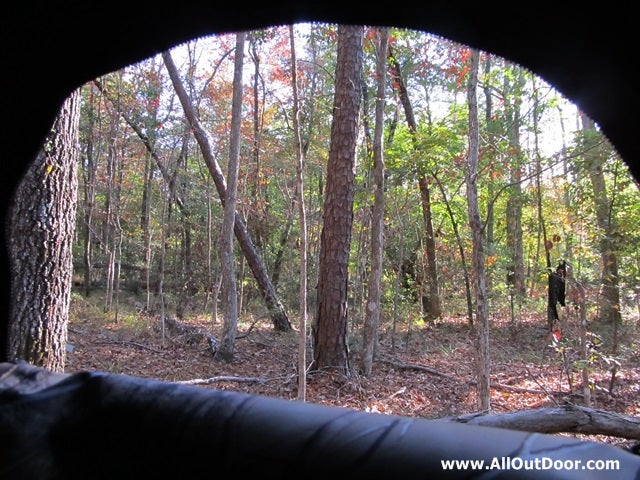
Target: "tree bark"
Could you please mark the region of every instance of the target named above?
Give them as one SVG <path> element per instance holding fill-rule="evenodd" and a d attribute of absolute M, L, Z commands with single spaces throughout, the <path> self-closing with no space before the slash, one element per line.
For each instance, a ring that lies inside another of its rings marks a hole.
<path fill-rule="evenodd" d="M 272 322 L 276 331 L 291 331 L 291 325 L 283 306 L 279 299 L 262 261 L 259 256 L 255 246 L 240 216 L 236 213 L 235 217 L 234 230 L 237 240 L 257 283 L 271 317 Z M 223 205 L 225 201 L 227 187 L 225 178 L 213 154 L 210 141 L 207 132 L 202 126 L 183 85 L 176 66 L 169 52 L 165 51 L 162 55 L 173 84 L 182 106 L 196 138 Z"/>
<path fill-rule="evenodd" d="M 605 158 L 604 152 L 600 149 L 591 145 L 585 148 L 585 157 L 588 173 L 592 184 L 597 223 L 600 233 L 599 247 L 601 259 L 601 286 L 599 300 L 600 319 L 606 323 L 617 323 L 621 320 L 619 284 L 618 259 L 616 252 L 618 246 L 616 240 L 617 223 L 613 212 L 612 203 L 608 196 L 603 169 Z M 595 126 L 592 120 L 582 112 L 581 119 L 586 142 L 590 142 L 589 135 L 595 132 Z"/>
<path fill-rule="evenodd" d="M 507 200 L 505 223 L 507 232 L 507 245 L 510 251 L 511 259 L 509 267 L 508 281 L 513 299 L 518 299 L 517 303 L 519 306 L 526 292 L 525 276 L 522 221 L 523 195 L 521 179 L 523 175 L 522 158 L 520 138 L 522 91 L 524 80 L 523 70 L 519 67 L 515 67 L 517 71 L 517 79 L 513 86 L 505 85 L 505 99 L 510 90 L 514 102 L 506 107 L 506 123 L 509 127 L 507 134 L 510 149 L 509 156 L 509 162 L 511 169 L 509 196 Z M 511 310 L 512 320 L 516 317 L 515 311 Z"/>
<path fill-rule="evenodd" d="M 487 198 L 493 199 L 495 195 L 495 183 L 494 176 L 496 157 L 496 131 L 495 122 L 493 119 L 493 105 L 492 90 L 491 86 L 488 82 L 484 82 L 483 91 L 485 99 L 485 121 L 487 128 L 487 144 L 493 146 L 484 152 L 484 158 L 489 162 L 490 168 L 487 177 Z M 486 241 L 486 254 L 489 256 L 495 255 L 496 251 L 495 240 L 495 217 L 494 202 L 490 200 L 487 204 L 486 218 L 484 230 L 484 234 Z M 491 55 L 487 55 L 484 61 L 484 72 L 485 78 L 490 78 L 491 72 Z M 493 274 L 490 268 L 488 269 L 486 281 L 487 294 L 490 295 L 493 287 Z"/>
<path fill-rule="evenodd" d="M 234 70 L 230 146 L 227 177 L 228 181 L 225 197 L 222 228 L 221 233 L 221 267 L 223 292 L 225 311 L 222 339 L 216 357 L 228 363 L 233 362 L 238 315 L 238 309 L 237 286 L 234 247 L 234 236 L 233 227 L 235 223 L 237 188 L 241 139 L 242 103 L 243 84 L 242 77 L 246 32 L 237 32 L 236 37 L 236 44 Z"/>
<path fill-rule="evenodd" d="M 91 292 L 92 282 L 93 225 L 95 209 L 96 185 L 96 171 L 97 167 L 94 152 L 94 145 L 96 114 L 95 97 L 91 88 L 89 92 L 89 97 L 86 103 L 86 130 L 84 133 L 86 139 L 85 156 L 81 163 L 83 202 L 84 221 L 82 231 L 84 243 L 83 253 L 84 275 L 84 293 L 85 297 L 89 297 Z"/>
<path fill-rule="evenodd" d="M 331 141 L 327 171 L 327 178 L 323 213 L 324 217 L 321 238 L 317 299 L 317 311 L 313 327 L 314 369 L 335 368 L 349 375 L 348 332 L 348 268 L 353 217 L 354 173 L 361 90 L 363 59 L 362 53 L 364 30 L 362 26 L 339 25 L 338 30 L 338 46 Z"/>
<path fill-rule="evenodd" d="M 365 376 L 370 376 L 377 343 L 377 335 L 381 312 L 381 281 L 383 265 L 384 229 L 384 174 L 385 170 L 383 142 L 386 75 L 386 61 L 389 32 L 389 28 L 379 28 L 377 32 L 376 57 L 377 61 L 376 65 L 377 87 L 375 107 L 375 124 L 373 145 L 374 165 L 374 203 L 371 224 L 371 267 L 367 284 L 367 296 L 363 336 L 363 350 L 361 360 L 361 368 Z"/>
<path fill-rule="evenodd" d="M 307 347 L 306 349 L 308 315 L 307 308 L 307 279 L 308 241 L 306 211 L 304 189 L 304 159 L 305 153 L 302 145 L 301 132 L 299 121 L 300 109 L 298 91 L 297 59 L 296 55 L 294 26 L 290 25 L 289 30 L 291 53 L 291 81 L 293 101 L 292 122 L 296 154 L 296 196 L 298 203 L 300 238 L 300 245 L 299 249 L 300 255 L 299 316 L 298 351 L 298 360 L 297 365 L 298 377 L 297 401 L 306 401 L 306 391 Z"/>
<path fill-rule="evenodd" d="M 77 205 L 77 152 L 80 105 L 80 92 L 78 88 L 65 100 L 41 151 L 28 169 L 16 192 L 11 210 L 11 221 L 9 243 L 12 279 L 9 348 L 10 358 L 23 360 L 52 371 L 63 371 L 65 364 L 68 320 L 73 266 L 72 247 Z"/>
<path fill-rule="evenodd" d="M 472 236 L 473 252 L 474 284 L 476 316 L 476 367 L 478 383 L 478 403 L 480 411 L 490 411 L 490 369 L 488 309 L 486 297 L 485 263 L 483 241 L 483 229 L 479 211 L 477 185 L 479 153 L 479 134 L 477 92 L 479 51 L 472 49 L 471 66 L 469 74 L 467 94 L 469 113 L 469 147 L 466 176 L 468 215 Z"/>

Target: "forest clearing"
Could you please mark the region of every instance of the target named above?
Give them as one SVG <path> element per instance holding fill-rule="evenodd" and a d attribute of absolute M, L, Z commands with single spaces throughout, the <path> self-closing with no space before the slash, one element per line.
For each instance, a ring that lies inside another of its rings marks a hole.
<path fill-rule="evenodd" d="M 100 294 L 85 298 L 75 293 L 72 299 L 66 373 L 86 370 L 128 375 L 165 381 L 190 383 L 206 388 L 224 389 L 279 398 L 295 400 L 297 387 L 296 359 L 298 331 L 276 333 L 268 319 L 257 320 L 244 314 L 238 324 L 237 354 L 231 364 L 214 359 L 205 338 L 177 332 L 167 327 L 163 343 L 159 318 L 136 311 L 132 305 L 140 303 L 131 297 L 122 302 L 117 324 L 112 313 L 103 314 Z M 448 317 L 435 325 L 403 325 L 397 329 L 393 343 L 390 326 L 381 328 L 378 354 L 370 377 L 360 376 L 355 368 L 350 378 L 331 372 L 315 372 L 308 377 L 307 402 L 389 414 L 432 419 L 470 414 L 477 411 L 475 382 L 473 333 L 465 318 Z M 492 373 L 492 414 L 553 407 L 569 402 L 579 405 L 583 403 L 581 377 L 576 360 L 578 352 L 570 346 L 576 342 L 577 329 L 572 320 L 572 307 L 566 307 L 563 313 L 567 319 L 565 350 L 553 346 L 542 315 L 527 315 L 514 326 L 507 320 L 509 315 L 494 315 L 491 321 Z M 592 408 L 640 417 L 640 354 L 637 348 L 640 337 L 638 319 L 633 317 L 619 326 L 618 367 L 611 392 L 612 367 L 616 364 L 608 355 L 612 340 L 612 327 L 595 323 L 589 326 L 602 342 L 598 350 L 593 350 L 592 361 L 588 367 L 592 385 Z M 211 325 L 211 315 L 193 315 L 182 323 L 219 338 L 223 322 Z M 600 435 L 590 435 L 583 438 L 625 446 L 630 440 Z M 362 335 L 356 330 L 351 336 L 351 349 L 355 364 Z"/>

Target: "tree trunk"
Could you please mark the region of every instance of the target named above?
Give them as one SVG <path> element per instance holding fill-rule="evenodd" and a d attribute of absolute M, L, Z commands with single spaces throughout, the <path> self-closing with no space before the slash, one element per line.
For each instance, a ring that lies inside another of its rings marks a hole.
<path fill-rule="evenodd" d="M 257 283 L 271 317 L 275 331 L 291 331 L 291 325 L 282 304 L 279 299 L 262 261 L 259 256 L 244 223 L 236 212 L 234 227 L 235 235 Z M 202 126 L 180 79 L 177 69 L 169 51 L 161 53 L 175 89 L 188 120 L 194 131 L 195 137 L 200 147 L 203 157 L 212 176 L 222 203 L 224 204 L 226 195 L 226 180 L 212 152 L 211 145 L 207 132 Z"/>
<path fill-rule="evenodd" d="M 115 223 L 117 198 L 116 187 L 117 178 L 118 148 L 116 142 L 119 135 L 118 133 L 119 123 L 117 115 L 112 114 L 110 120 L 110 129 L 107 150 L 108 148 L 106 176 L 107 190 L 104 196 L 104 212 L 102 226 L 102 245 L 106 252 L 107 259 L 106 276 L 106 287 L 103 308 L 105 313 L 111 311 L 113 304 L 116 254 L 115 249 Z"/>
<path fill-rule="evenodd" d="M 422 301 L 425 317 L 430 320 L 434 320 L 442 316 L 439 288 L 439 284 L 436 257 L 436 248 L 431 205 L 431 194 L 429 184 L 426 175 L 421 175 L 418 182 L 420 190 L 424 224 L 425 228 L 425 246 L 427 261 L 427 267 L 428 289 L 429 295 L 425 302 L 423 297 Z"/>
<path fill-rule="evenodd" d="M 434 174 L 433 176 L 439 188 L 450 219 L 460 256 L 461 266 L 463 271 L 465 288 L 465 295 L 467 307 L 467 312 L 468 322 L 471 327 L 474 323 L 473 316 L 473 300 L 472 296 L 470 276 L 465 253 L 463 240 L 460 234 L 457 220 L 452 208 L 444 187 L 438 176 Z"/>
<path fill-rule="evenodd" d="M 65 363 L 69 306 L 72 281 L 72 244 L 75 227 L 77 200 L 77 152 L 80 106 L 80 92 L 78 88 L 63 104 L 50 133 L 36 159 L 29 167 L 16 192 L 11 210 L 11 220 L 9 244 L 12 277 L 9 349 L 10 358 L 23 360 L 52 371 L 63 371 Z"/>
<path fill-rule="evenodd" d="M 487 144 L 493 147 L 486 150 L 483 156 L 489 162 L 490 168 L 487 177 L 487 198 L 491 200 L 487 204 L 486 218 L 484 230 L 484 234 L 486 241 L 487 256 L 495 255 L 496 251 L 495 240 L 495 219 L 494 202 L 495 190 L 496 186 L 493 174 L 495 170 L 496 152 L 496 141 L 495 120 L 493 120 L 493 101 L 491 85 L 487 82 L 484 82 L 483 92 L 485 99 L 485 122 L 487 126 Z M 487 55 L 484 62 L 484 72 L 485 78 L 490 78 L 491 70 L 491 55 Z M 486 283 L 487 293 L 489 297 L 493 287 L 493 275 L 491 269 L 487 272 Z"/>
<path fill-rule="evenodd" d="M 384 242 L 383 238 L 384 224 L 384 177 L 385 171 L 383 149 L 384 115 L 386 76 L 386 63 L 389 28 L 379 28 L 377 32 L 376 66 L 377 88 L 375 107 L 374 152 L 374 204 L 371 222 L 371 267 L 367 284 L 367 299 L 366 303 L 361 364 L 361 368 L 365 376 L 370 376 L 377 343 L 377 335 L 381 312 L 381 281 L 383 265 L 383 252 Z"/>
<path fill-rule="evenodd" d="M 232 110 L 230 141 L 230 147 L 227 178 L 228 182 L 225 197 L 223 220 L 221 232 L 221 269 L 223 281 L 224 310 L 225 312 L 222 338 L 215 357 L 229 363 L 234 359 L 235 340 L 237 328 L 238 312 L 237 286 L 234 249 L 234 226 L 236 214 L 237 181 L 238 177 L 241 139 L 242 103 L 242 74 L 244 55 L 244 47 L 246 32 L 237 32 L 236 37 L 235 62 L 234 69 Z"/>
<path fill-rule="evenodd" d="M 314 369 L 336 368 L 345 374 L 349 374 L 348 337 L 348 267 L 353 216 L 354 178 L 355 156 L 361 94 L 364 30 L 362 26 L 339 25 L 338 30 L 338 46 L 331 141 L 327 171 L 327 178 L 323 213 L 324 217 L 321 238 L 317 300 L 317 312 L 313 327 Z"/>
<path fill-rule="evenodd" d="M 156 294 L 159 303 L 161 327 L 161 335 L 162 343 L 164 346 L 165 338 L 165 332 L 166 308 L 164 289 L 164 282 L 166 270 L 167 231 L 169 222 L 170 201 L 167 194 L 162 196 L 161 222 L 160 255 L 158 269 L 158 278 Z"/>
<path fill-rule="evenodd" d="M 433 229 L 431 206 L 431 196 L 428 178 L 421 172 L 418 182 L 421 196 L 421 201 L 425 231 L 425 247 L 427 262 L 427 279 L 429 295 L 426 300 L 421 298 L 426 318 L 433 320 L 439 318 L 442 314 L 439 290 L 439 284 L 435 248 L 435 237 Z M 404 111 L 407 123 L 414 145 L 414 149 L 418 150 L 417 143 L 417 124 L 405 82 L 398 63 L 389 48 L 389 57 L 392 74 Z"/>
<path fill-rule="evenodd" d="M 296 168 L 296 197 L 298 201 L 298 206 L 300 229 L 300 274 L 299 297 L 300 308 L 299 317 L 298 350 L 298 360 L 297 365 L 298 379 L 297 401 L 306 401 L 306 362 L 307 350 L 306 346 L 307 332 L 307 259 L 308 241 L 306 212 L 304 190 L 304 151 L 302 145 L 299 117 L 300 108 L 299 106 L 296 55 L 294 26 L 290 25 L 289 30 L 291 53 L 291 78 L 293 102 L 292 122 L 297 161 Z"/>
<path fill-rule="evenodd" d="M 469 147 L 466 176 L 468 215 L 472 234 L 475 300 L 476 304 L 476 365 L 478 384 L 478 406 L 481 411 L 490 411 L 490 368 L 489 345 L 489 326 L 486 295 L 484 246 L 483 248 L 483 229 L 479 211 L 477 185 L 479 150 L 479 134 L 477 92 L 479 51 L 472 49 L 471 66 L 469 74 L 467 95 L 469 112 Z"/>
<path fill-rule="evenodd" d="M 618 271 L 617 244 L 615 240 L 617 227 L 615 218 L 613 214 L 612 203 L 608 197 L 603 169 L 606 158 L 601 148 L 585 148 L 585 159 L 593 190 L 597 222 L 600 232 L 599 236 L 600 240 L 599 248 L 601 257 L 601 288 L 599 300 L 600 319 L 607 323 L 616 323 L 621 320 L 620 309 L 619 277 Z M 587 142 L 590 132 L 595 132 L 595 125 L 589 117 L 581 112 L 581 119 Z"/>
<path fill-rule="evenodd" d="M 181 210 L 182 230 L 182 240 L 180 243 L 181 250 L 180 275 L 181 280 L 176 309 L 176 315 L 180 318 L 184 318 L 185 313 L 189 306 L 193 291 L 193 243 L 192 234 L 193 228 L 190 213 L 186 209 Z M 188 173 L 189 139 L 191 135 L 189 126 L 185 119 L 182 147 L 176 168 L 176 175 L 181 164 L 185 174 L 185 179 Z M 181 190 L 180 197 L 184 199 L 188 197 L 188 191 L 186 187 L 186 182 L 182 181 L 174 188 Z"/>
<path fill-rule="evenodd" d="M 520 305 L 526 292 L 524 260 L 522 220 L 523 198 L 521 179 L 523 175 L 522 156 L 520 142 L 520 135 L 522 92 L 524 81 L 524 74 L 522 69 L 515 66 L 518 77 L 513 86 L 505 85 L 505 99 L 508 92 L 512 91 L 511 96 L 514 101 L 506 106 L 506 123 L 509 127 L 507 134 L 510 149 L 509 160 L 511 167 L 511 173 L 509 195 L 505 214 L 506 218 L 507 242 L 511 257 L 509 266 L 508 281 L 511 291 L 512 299 L 517 300 L 516 304 Z M 516 312 L 512 311 L 512 320 L 516 318 Z"/>
<path fill-rule="evenodd" d="M 83 249 L 84 279 L 84 293 L 85 297 L 89 297 L 91 292 L 92 282 L 93 221 L 95 210 L 96 182 L 96 171 L 97 167 L 94 152 L 95 120 L 95 98 L 93 93 L 93 89 L 89 89 L 89 97 L 86 102 L 86 131 L 84 133 L 86 140 L 85 155 L 83 160 L 80 164 L 83 177 L 82 180 L 83 202 L 84 221 L 82 231 L 84 248 Z"/>
<path fill-rule="evenodd" d="M 282 230 L 278 244 L 272 268 L 272 282 L 275 288 L 277 288 L 284 259 L 288 249 L 287 247 L 289 242 L 290 235 L 292 230 L 295 218 L 295 208 L 298 194 L 297 190 L 292 200 L 291 209 L 289 213 L 284 227 Z"/>

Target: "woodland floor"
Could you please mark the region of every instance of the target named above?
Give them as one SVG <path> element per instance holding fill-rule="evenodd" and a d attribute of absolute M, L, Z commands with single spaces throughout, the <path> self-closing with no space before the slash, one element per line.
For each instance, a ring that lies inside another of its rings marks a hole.
<path fill-rule="evenodd" d="M 101 294 L 87 299 L 73 294 L 70 319 L 66 371 L 70 373 L 85 370 L 122 374 L 167 381 L 184 381 L 234 376 L 237 380 L 215 381 L 201 387 L 231 390 L 287 399 L 296 399 L 297 331 L 285 334 L 274 332 L 268 319 L 241 318 L 238 326 L 237 351 L 233 363 L 225 363 L 213 358 L 207 342 L 189 335 L 166 332 L 163 342 L 159 318 L 138 313 L 124 301 L 120 308 L 118 324 L 114 322 L 114 313 L 102 313 Z M 413 417 L 436 418 L 460 415 L 476 411 L 473 335 L 465 318 L 447 318 L 435 325 L 414 326 L 411 332 L 397 331 L 394 342 L 388 329 L 381 332 L 378 359 L 374 363 L 372 374 L 368 379 L 354 372 L 349 379 L 331 372 L 316 373 L 309 376 L 307 386 L 307 402 Z M 575 365 L 577 350 L 570 345 L 577 343 L 577 328 L 571 325 L 571 312 L 561 345 L 567 346 L 564 352 L 552 346 L 543 318 L 523 318 L 514 325 L 493 317 L 491 324 L 492 381 L 500 386 L 491 390 L 492 413 L 497 413 L 554 406 L 565 401 L 582 404 L 582 377 L 579 371 L 567 372 L 565 365 Z M 619 330 L 618 365 L 613 390 L 609 391 L 612 375 L 607 356 L 612 344 L 612 327 L 590 325 L 603 341 L 601 347 L 593 351 L 590 378 L 594 385 L 591 407 L 640 418 L 640 320 L 635 317 L 625 320 Z M 221 338 L 222 324 L 212 325 L 210 317 L 201 316 L 181 320 Z M 593 440 L 622 445 L 630 443 L 618 438 L 590 437 Z M 351 350 L 351 366 L 358 365 L 357 341 Z M 351 336 L 359 339 L 359 331 Z"/>

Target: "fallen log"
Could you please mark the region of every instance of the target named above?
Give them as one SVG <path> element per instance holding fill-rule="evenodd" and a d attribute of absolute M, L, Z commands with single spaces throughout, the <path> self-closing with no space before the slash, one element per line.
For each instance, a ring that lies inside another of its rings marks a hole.
<path fill-rule="evenodd" d="M 576 433 L 592 435 L 604 435 L 634 440 L 640 440 L 640 419 L 612 412 L 585 407 L 569 403 L 556 407 L 494 414 L 476 413 L 452 417 L 448 417 L 443 420 L 461 423 L 511 429 L 516 430 L 551 434 L 560 433 Z"/>

